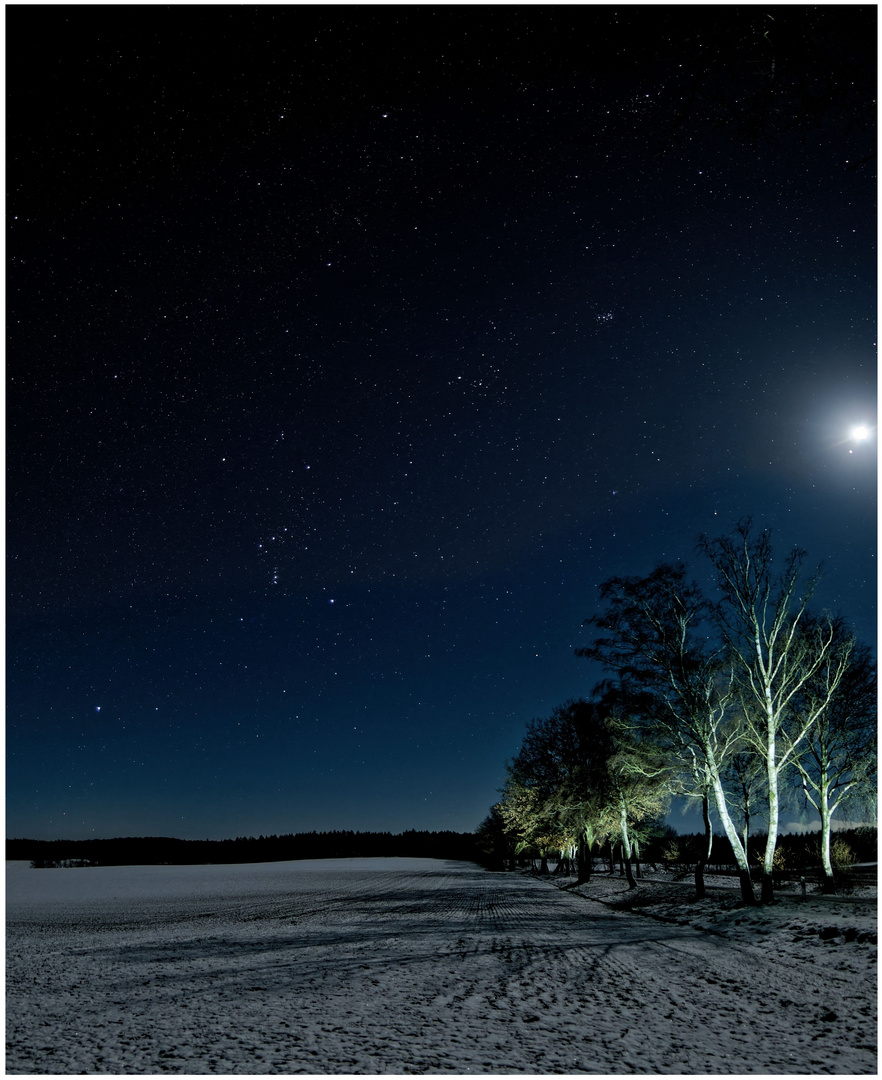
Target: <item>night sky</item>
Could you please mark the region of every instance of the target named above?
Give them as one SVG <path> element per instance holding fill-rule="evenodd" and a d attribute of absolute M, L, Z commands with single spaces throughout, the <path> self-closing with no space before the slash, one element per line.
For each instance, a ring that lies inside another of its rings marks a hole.
<path fill-rule="evenodd" d="M 603 673 L 575 655 L 604 579 L 683 559 L 705 576 L 695 537 L 729 532 L 742 515 L 771 528 L 780 554 L 799 544 L 826 570 L 818 598 L 876 644 L 875 7 L 575 7 L 7 7 L 7 707 L 7 835 L 40 838 L 146 835 L 210 838 L 317 830 L 474 829 L 489 812 L 530 719 L 592 689 Z"/>

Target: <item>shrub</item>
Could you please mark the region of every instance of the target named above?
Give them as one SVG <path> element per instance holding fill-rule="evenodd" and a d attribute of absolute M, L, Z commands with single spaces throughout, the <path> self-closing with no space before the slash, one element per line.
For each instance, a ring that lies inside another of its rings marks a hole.
<path fill-rule="evenodd" d="M 853 850 L 847 841 L 841 837 L 837 836 L 832 839 L 830 852 L 831 856 L 831 861 L 834 871 L 847 874 L 856 860 Z"/>

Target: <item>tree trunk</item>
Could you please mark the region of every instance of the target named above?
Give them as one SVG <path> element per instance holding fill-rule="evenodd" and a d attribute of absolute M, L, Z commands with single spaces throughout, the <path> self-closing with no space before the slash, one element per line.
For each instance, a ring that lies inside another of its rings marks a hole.
<path fill-rule="evenodd" d="M 744 814 L 743 845 L 745 851 L 749 850 L 748 849 L 749 823 L 750 819 L 749 802 L 745 799 Z"/>
<path fill-rule="evenodd" d="M 591 854 L 591 844 L 584 835 L 579 838 L 578 845 L 577 868 L 577 885 L 587 883 L 590 879 L 593 860 Z"/>
<path fill-rule="evenodd" d="M 629 887 L 629 889 L 637 889 L 637 883 L 634 876 L 630 854 L 626 854 L 624 858 L 624 868 Z"/>
<path fill-rule="evenodd" d="M 609 861 L 610 875 L 614 874 L 615 870 L 615 860 L 614 841 L 610 837 L 609 846 Z"/>
<path fill-rule="evenodd" d="M 770 904 L 774 902 L 774 885 L 773 876 L 774 858 L 777 842 L 779 811 L 778 771 L 776 759 L 776 748 L 775 733 L 769 721 L 767 734 L 768 746 L 766 757 L 768 792 L 768 832 L 763 861 L 761 889 L 761 904 Z"/>
<path fill-rule="evenodd" d="M 831 815 L 828 796 L 828 786 L 826 782 L 826 775 L 822 775 L 819 793 L 819 807 L 821 819 L 821 850 L 824 879 L 822 891 L 830 893 L 835 892 L 836 888 L 831 856 Z"/>
<path fill-rule="evenodd" d="M 629 889 L 633 889 L 637 888 L 637 883 L 634 877 L 631 860 L 632 852 L 632 847 L 628 830 L 627 817 L 627 811 L 623 800 L 620 804 L 620 818 L 621 840 L 625 873 L 629 884 Z"/>
<path fill-rule="evenodd" d="M 752 906 L 756 904 L 756 900 L 751 877 L 749 869 L 742 869 L 739 865 L 738 874 L 741 891 L 741 897 L 744 904 Z"/>
<path fill-rule="evenodd" d="M 741 889 L 742 903 L 749 905 L 755 905 L 756 900 L 751 880 L 746 850 L 742 845 L 736 829 L 730 815 L 718 770 L 714 767 L 710 773 L 710 778 L 716 809 L 736 861 Z"/>
<path fill-rule="evenodd" d="M 695 868 L 695 878 L 696 900 L 704 899 L 706 895 L 704 872 L 712 850 L 713 837 L 709 809 L 709 800 L 707 788 L 702 792 L 702 814 L 705 830 L 705 842 Z"/>
<path fill-rule="evenodd" d="M 540 863 L 539 874 L 545 876 L 549 875 L 549 871 L 547 857 L 547 853 L 541 851 L 540 856 Z"/>
<path fill-rule="evenodd" d="M 706 892 L 704 874 L 705 863 L 700 859 L 696 864 L 694 873 L 695 883 L 695 899 L 700 900 L 706 898 Z"/>

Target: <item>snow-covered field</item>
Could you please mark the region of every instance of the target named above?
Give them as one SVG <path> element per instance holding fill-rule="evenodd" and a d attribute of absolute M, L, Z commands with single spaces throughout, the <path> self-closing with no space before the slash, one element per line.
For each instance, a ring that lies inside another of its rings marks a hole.
<path fill-rule="evenodd" d="M 520 873 L 491 873 L 466 863 L 405 859 L 372 859 L 190 867 L 106 867 L 33 871 L 27 863 L 7 863 L 7 1073 L 357 1074 L 472 1073 L 831 1073 L 876 1074 L 876 888 L 845 898 L 787 895 L 771 908 L 742 909 L 730 887 L 697 904 L 688 886 L 657 877 L 642 882 L 635 911 L 615 908 L 627 896 L 624 881 L 600 875 L 578 890 Z"/>

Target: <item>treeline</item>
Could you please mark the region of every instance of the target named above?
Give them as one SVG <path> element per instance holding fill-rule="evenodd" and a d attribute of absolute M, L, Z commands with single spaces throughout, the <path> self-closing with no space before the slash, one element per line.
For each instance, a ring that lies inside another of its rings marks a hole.
<path fill-rule="evenodd" d="M 647 577 L 611 577 L 600 586 L 601 611 L 584 621 L 597 635 L 575 654 L 600 663 L 607 673 L 590 699 L 569 700 L 544 718 L 531 720 L 520 751 L 508 763 L 503 796 L 477 831 L 479 846 L 489 857 L 510 865 L 522 854 L 575 867 L 580 881 L 587 880 L 597 856 L 606 849 L 614 862 L 616 848 L 631 888 L 636 886 L 632 862 L 660 853 L 666 813 L 673 798 L 692 800 L 700 810 L 705 829 L 694 862 L 697 897 L 704 896 L 704 868 L 719 855 L 713 824 L 725 836 L 746 903 L 756 902 L 753 881 L 758 860 L 762 903 L 774 900 L 774 883 L 799 843 L 779 835 L 780 814 L 788 806 L 816 814 L 821 823 L 816 852 L 798 854 L 802 865 L 820 864 L 824 889 L 835 889 L 845 852 L 834 852 L 834 816 L 849 808 L 851 820 L 874 821 L 877 785 L 877 689 L 875 664 L 869 647 L 857 641 L 843 616 L 810 607 L 820 572 L 804 573 L 805 551 L 793 549 L 777 569 L 768 530 L 756 533 L 749 519 L 739 523 L 731 535 L 699 539 L 698 546 L 716 580 L 716 596 L 707 597 L 682 565 L 659 564 Z M 755 835 L 758 820 L 767 832 Z"/>
<path fill-rule="evenodd" d="M 73 841 L 18 839 L 7 839 L 7 860 L 30 860 L 37 867 L 71 866 L 224 864 L 312 859 L 392 857 L 412 857 L 474 861 L 476 854 L 474 834 L 445 831 L 435 832 L 410 830 L 399 834 L 341 831 L 252 836 L 221 840 L 185 840 L 168 837 L 132 837 Z"/>
<path fill-rule="evenodd" d="M 672 829 L 664 828 L 640 850 L 644 862 L 656 867 L 660 865 L 684 873 L 693 873 L 696 865 L 706 857 L 706 868 L 715 871 L 736 871 L 737 865 L 729 840 L 724 834 L 714 833 L 710 848 L 706 853 L 706 838 L 702 833 L 678 834 Z M 790 880 L 805 874 L 819 873 L 822 869 L 820 831 L 778 834 L 774 872 L 776 881 Z M 877 828 L 870 826 L 837 830 L 832 845 L 834 865 L 840 875 L 847 876 L 853 873 L 857 863 L 875 863 L 877 856 Z M 754 879 L 760 878 L 767 833 L 759 831 L 751 836 L 749 844 L 749 861 Z M 614 846 L 614 856 L 620 852 Z"/>
<path fill-rule="evenodd" d="M 667 869 L 680 874 L 694 874 L 697 865 L 712 873 L 737 873 L 737 866 L 730 842 L 724 834 L 715 832 L 709 845 L 703 833 L 684 834 L 661 822 L 653 822 L 641 831 L 641 839 L 634 847 L 633 872 L 636 880 L 647 870 Z M 501 828 L 494 832 L 486 824 L 478 833 L 479 852 L 475 860 L 490 869 L 531 868 L 548 873 L 572 874 L 578 867 L 563 853 L 528 845 L 515 849 Z M 773 875 L 776 883 L 795 880 L 804 875 L 816 878 L 822 871 L 820 831 L 779 834 Z M 831 848 L 833 865 L 839 880 L 849 881 L 861 873 L 859 864 L 875 864 L 877 857 L 877 829 L 871 825 L 836 831 Z M 626 874 L 622 845 L 614 834 L 592 849 L 592 871 L 600 869 Z M 749 859 L 752 880 L 759 881 L 762 870 L 762 857 L 767 837 L 766 832 L 758 831 L 750 836 Z M 553 872 L 548 864 L 557 860 Z"/>

